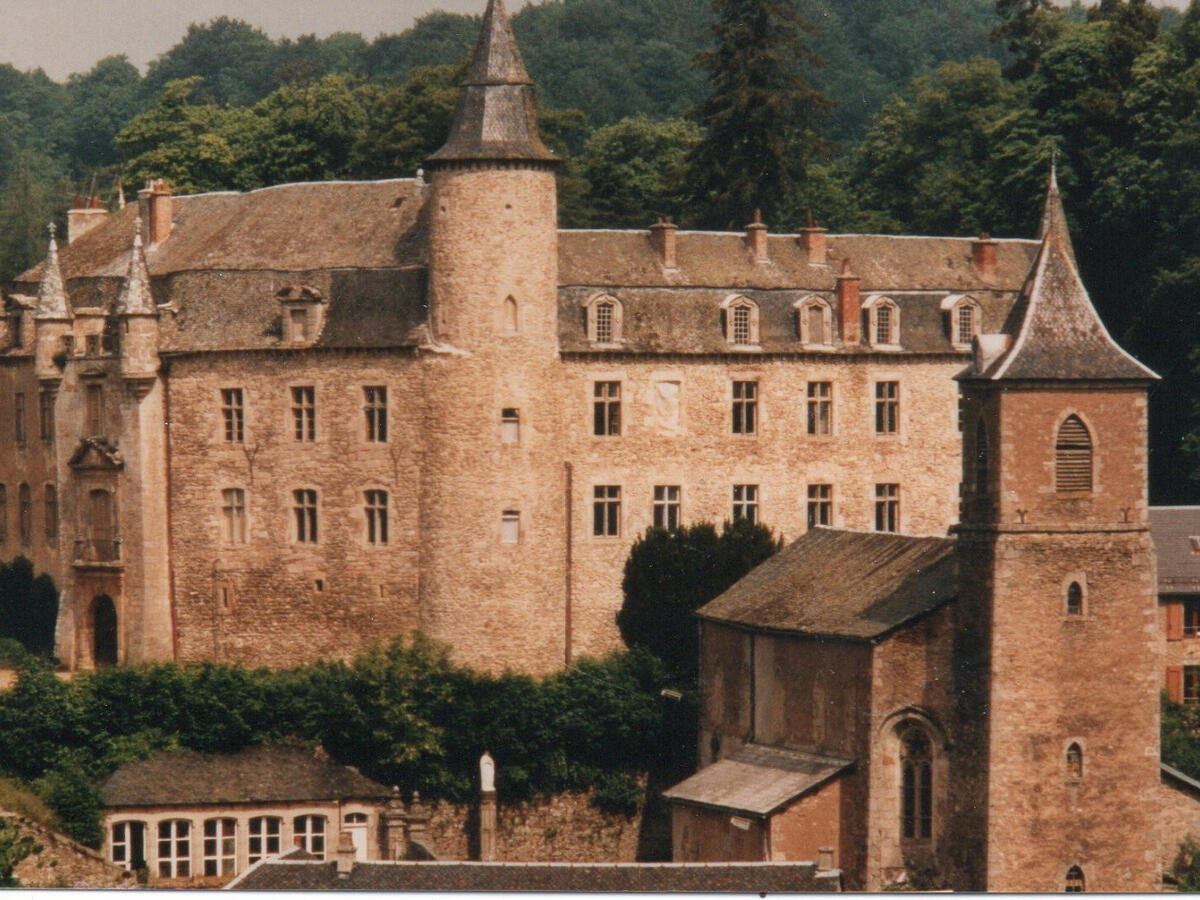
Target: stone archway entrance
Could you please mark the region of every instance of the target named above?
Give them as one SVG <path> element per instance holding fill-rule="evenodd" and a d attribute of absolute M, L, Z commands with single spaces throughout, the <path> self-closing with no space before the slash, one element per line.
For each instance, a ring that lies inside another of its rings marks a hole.
<path fill-rule="evenodd" d="M 118 621 L 114 603 L 108 595 L 99 595 L 94 600 L 92 606 L 93 662 L 96 667 L 114 666 L 118 662 Z"/>

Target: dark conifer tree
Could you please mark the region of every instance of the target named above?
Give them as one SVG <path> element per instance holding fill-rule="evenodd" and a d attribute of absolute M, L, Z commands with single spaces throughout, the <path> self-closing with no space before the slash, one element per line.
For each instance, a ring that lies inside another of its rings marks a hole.
<path fill-rule="evenodd" d="M 1004 74 L 1011 79 L 1023 79 L 1035 71 L 1040 56 L 1061 33 L 1066 24 L 1066 16 L 1056 8 L 1053 0 L 997 0 L 996 9 L 1000 22 L 992 32 L 992 39 L 1004 45 L 1011 56 L 1004 68 Z"/>
<path fill-rule="evenodd" d="M 791 0 L 712 0 L 716 21 L 710 30 L 716 46 L 696 56 L 695 64 L 709 74 L 710 94 L 688 114 L 705 129 L 705 137 L 688 158 L 694 190 L 693 219 L 704 227 L 737 228 L 750 221 L 755 209 L 760 209 L 770 223 L 803 183 L 809 161 L 825 147 L 819 128 L 831 105 L 804 77 L 800 67 L 821 62 L 807 44 L 815 28 L 800 17 Z"/>

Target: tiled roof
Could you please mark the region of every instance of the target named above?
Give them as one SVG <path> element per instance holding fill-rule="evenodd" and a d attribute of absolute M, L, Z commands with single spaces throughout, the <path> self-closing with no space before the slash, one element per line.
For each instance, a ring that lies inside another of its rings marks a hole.
<path fill-rule="evenodd" d="M 1200 506 L 1186 507 L 1150 507 L 1149 514 L 1151 533 L 1157 556 L 1158 594 L 1200 593 Z"/>
<path fill-rule="evenodd" d="M 725 592 L 697 611 L 701 618 L 756 628 L 870 640 L 954 598 L 957 588 L 953 541 L 947 538 L 847 531 L 816 527 L 758 566 Z"/>
<path fill-rule="evenodd" d="M 1061 244 L 1072 264 L 1078 267 L 1070 235 L 1064 207 L 1056 177 L 1056 167 L 1052 164 L 1048 179 L 1041 220 L 1040 219 L 1038 238 L 1041 240 L 1052 234 Z"/>
<path fill-rule="evenodd" d="M 189 751 L 161 753 L 148 759 L 124 765 L 102 783 L 100 790 L 105 807 L 165 805 L 211 805 L 236 803 L 385 798 L 390 794 L 385 787 L 350 768 L 331 761 L 319 759 L 310 751 L 292 747 L 257 746 L 232 754 L 207 755 Z"/>
<path fill-rule="evenodd" d="M 480 892 L 485 891 L 622 892 L 658 893 L 671 892 L 805 893 L 840 891 L 840 873 L 836 870 L 819 872 L 812 862 L 708 863 L 606 863 L 356 862 L 346 876 L 338 877 L 335 862 L 314 862 L 269 858 L 255 865 L 229 885 L 227 889 L 263 891 L 301 890 L 434 891 Z"/>
<path fill-rule="evenodd" d="M 981 377 L 992 380 L 1155 380 L 1157 376 L 1118 346 L 1100 320 L 1061 240 L 1051 232 L 1043 241 L 1031 279 L 1012 314 L 1019 326 L 1011 349 L 984 373 L 971 372 L 964 377 Z"/>
<path fill-rule="evenodd" d="M 853 760 L 837 759 L 804 752 L 757 745 L 747 745 L 737 752 L 706 767 L 662 794 L 665 799 L 748 813 L 757 816 L 766 816 L 786 805 L 804 793 L 826 782 L 853 764 Z"/>

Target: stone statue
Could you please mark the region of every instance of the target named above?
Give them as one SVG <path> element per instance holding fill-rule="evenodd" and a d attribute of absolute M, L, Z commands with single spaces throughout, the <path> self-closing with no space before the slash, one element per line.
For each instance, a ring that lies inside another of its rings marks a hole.
<path fill-rule="evenodd" d="M 486 750 L 480 758 L 480 767 L 481 791 L 485 793 L 494 792 L 495 788 L 494 782 L 495 776 L 495 764 L 493 759 Z"/>

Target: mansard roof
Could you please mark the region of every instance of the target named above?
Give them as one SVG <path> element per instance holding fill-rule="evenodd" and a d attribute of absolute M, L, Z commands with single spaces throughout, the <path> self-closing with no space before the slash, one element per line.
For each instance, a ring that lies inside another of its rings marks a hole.
<path fill-rule="evenodd" d="M 966 377 L 983 377 L 990 380 L 1134 380 L 1139 381 L 1156 380 L 1158 376 L 1118 346 L 1101 321 L 1060 237 L 1052 232 L 1044 237 L 1032 275 L 1013 312 L 1013 320 L 1019 324 L 1011 349 L 985 373 L 970 372 Z"/>
<path fill-rule="evenodd" d="M 701 618 L 755 629 L 869 640 L 880 637 L 898 626 L 955 598 L 957 590 L 953 540 L 941 537 L 919 537 L 888 533 L 862 532 L 816 527 L 750 572 L 737 583 L 696 612 Z"/>
<path fill-rule="evenodd" d="M 538 133 L 533 84 L 524 67 L 502 0 L 489 0 L 480 34 L 466 79 L 462 86 L 450 134 L 445 144 L 428 158 L 428 164 L 471 161 L 518 161 L 552 163 L 558 159 L 543 143 Z"/>
<path fill-rule="evenodd" d="M 356 770 L 314 755 L 313 751 L 301 748 L 263 745 L 247 748 L 232 754 L 203 754 L 192 751 L 162 752 L 148 759 L 126 764 L 118 769 L 101 784 L 100 793 L 105 807 L 285 802 L 313 800 L 384 799 L 390 794 L 384 786 L 362 775 Z"/>

